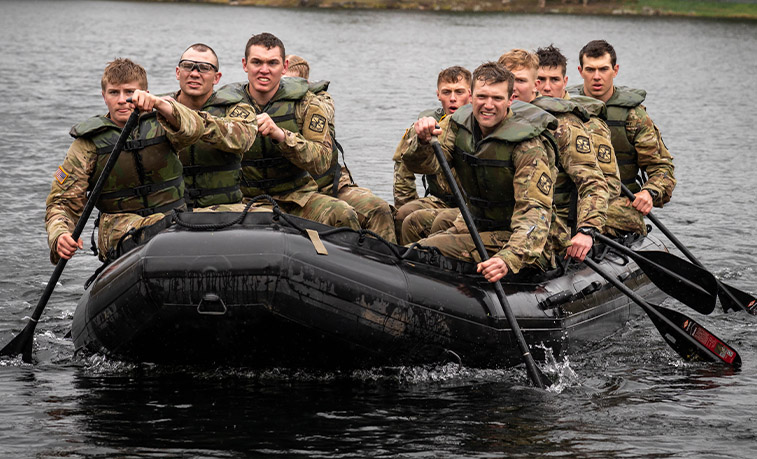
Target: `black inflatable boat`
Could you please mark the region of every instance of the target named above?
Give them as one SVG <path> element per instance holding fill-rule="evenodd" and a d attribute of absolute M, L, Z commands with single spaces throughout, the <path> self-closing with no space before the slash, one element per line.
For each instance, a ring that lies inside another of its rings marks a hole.
<path fill-rule="evenodd" d="M 243 213 L 182 213 L 162 227 L 138 233 L 123 244 L 125 254 L 102 269 L 81 298 L 73 320 L 72 335 L 77 351 L 96 352 L 123 360 L 143 362 L 237 364 L 256 367 L 355 367 L 420 364 L 456 360 L 469 367 L 503 367 L 521 363 L 518 348 L 492 288 L 475 270 L 475 265 L 446 258 L 433 249 L 405 249 L 350 230 L 341 230 L 286 215 L 278 217 L 269 212 Z M 520 275 L 503 284 L 508 300 L 536 360 L 543 358 L 542 344 L 557 356 L 589 341 L 598 341 L 621 328 L 630 318 L 642 313 L 628 298 L 583 264 L 571 264 L 556 272 L 536 276 Z M 611 252 L 597 259 L 602 266 L 643 297 L 657 301 L 663 297 L 634 262 Z M 659 241 L 650 236 L 627 243 L 635 249 L 666 250 Z M 232 219 L 243 221 L 226 227 Z"/>

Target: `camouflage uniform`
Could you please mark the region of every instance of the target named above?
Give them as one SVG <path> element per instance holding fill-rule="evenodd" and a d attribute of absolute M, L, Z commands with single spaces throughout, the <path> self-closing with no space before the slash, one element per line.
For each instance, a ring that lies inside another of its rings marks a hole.
<path fill-rule="evenodd" d="M 183 181 L 181 177 L 181 165 L 175 152 L 196 142 L 203 136 L 212 141 L 215 137 L 222 138 L 221 129 L 210 116 L 203 112 L 196 112 L 174 101 L 170 101 L 173 108 L 173 113 L 180 125 L 179 129 L 173 130 L 159 114 L 143 114 L 140 118 L 140 123 L 130 136 L 132 140 L 146 134 L 140 131 L 146 118 L 157 116 L 156 132 L 147 133 L 153 138 L 166 137 L 170 151 L 165 158 L 143 158 L 153 163 L 142 171 L 151 175 L 175 168 L 177 176 L 176 185 L 148 195 L 159 202 L 169 203 L 166 209 L 145 209 L 136 213 L 132 211 L 114 211 L 109 207 L 105 209 L 105 193 L 101 194 L 97 206 L 101 211 L 98 235 L 99 257 L 104 261 L 123 235 L 130 230 L 153 224 L 161 219 L 174 208 L 183 208 Z M 46 201 L 46 225 L 51 262 L 58 263 L 57 240 L 64 233 L 72 233 L 87 202 L 87 190 L 94 186 L 98 178 L 98 163 L 106 156 L 91 139 L 85 136 L 77 136 L 68 151 L 62 165 L 58 168 Z M 107 180 L 113 187 L 127 191 L 132 184 L 122 183 L 127 174 L 125 168 L 134 168 L 132 156 L 136 157 L 142 149 L 129 149 L 128 144 L 119 156 L 119 160 Z M 136 193 L 121 197 L 118 206 L 128 209 L 141 209 L 147 197 Z M 164 148 L 161 143 L 152 147 Z M 76 125 L 71 133 L 75 136 Z"/>
<path fill-rule="evenodd" d="M 614 86 L 612 96 L 606 103 L 608 114 L 607 123 L 611 131 L 613 145 L 620 173 L 621 181 L 635 193 L 643 189 L 648 190 L 653 197 L 653 206 L 660 207 L 670 201 L 675 184 L 673 158 L 663 142 L 659 131 L 641 103 L 647 95 L 645 91 Z M 605 232 L 611 235 L 617 235 L 623 232 L 632 232 L 642 234 L 647 232 L 643 215 L 631 206 L 631 201 L 621 195 L 609 203 Z M 571 93 L 584 95 L 583 86 L 570 87 Z M 642 187 L 637 182 L 642 180 L 647 175 Z"/>
<path fill-rule="evenodd" d="M 506 263 L 510 272 L 517 273 L 526 267 L 548 268 L 552 260 L 547 243 L 552 209 L 554 157 L 545 146 L 545 130 L 547 125 L 556 126 L 555 118 L 546 113 L 538 124 L 525 122 L 510 111 L 496 130 L 484 139 L 475 138 L 475 121 L 470 104 L 457 110 L 448 123 L 441 123 L 443 133 L 438 137 L 446 157 L 456 168 L 460 180 L 471 203 L 470 208 L 488 252 Z M 444 255 L 471 261 L 480 261 L 473 241 L 461 216 L 456 219 L 452 228 L 419 241 L 423 245 L 438 247 Z M 410 145 L 403 157 L 409 168 L 418 173 L 439 173 L 439 167 L 430 145 L 420 145 L 413 130 L 410 137 Z M 470 161 L 477 164 L 483 175 L 474 176 L 474 167 L 465 164 Z M 497 164 L 483 165 L 487 162 Z"/>
<path fill-rule="evenodd" d="M 589 120 L 588 112 L 576 103 L 549 97 L 537 97 L 531 104 L 547 111 L 558 119 L 558 128 L 551 130 L 557 142 L 558 152 L 558 159 L 556 163 L 558 170 L 554 194 L 554 219 L 557 223 L 551 224 L 550 237 L 550 244 L 555 253 L 561 253 L 569 247 L 574 228 L 591 228 L 600 233 L 605 223 L 608 200 L 608 188 L 602 171 L 597 163 L 597 154 L 589 134 L 584 127 L 583 123 Z M 514 112 L 519 113 L 515 102 L 512 106 Z M 519 102 L 518 107 L 528 105 Z"/>
<path fill-rule="evenodd" d="M 354 210 L 346 203 L 333 197 L 318 193 L 318 186 L 313 177 L 323 173 L 329 169 L 332 159 L 332 141 L 327 124 L 328 110 L 320 99 L 307 89 L 307 83 L 302 78 L 281 78 L 278 91 L 263 108 L 252 98 L 248 90 L 248 83 L 228 85 L 243 95 L 246 101 L 259 113 L 269 113 L 285 134 L 285 141 L 275 143 L 270 139 L 258 135 L 253 146 L 246 154 L 242 162 L 242 189 L 245 202 L 261 194 L 267 194 L 275 199 L 284 212 L 333 226 L 360 229 L 358 217 Z M 286 110 L 281 116 L 276 115 L 275 110 Z"/>
<path fill-rule="evenodd" d="M 239 171 L 244 153 L 252 147 L 257 131 L 257 124 L 255 111 L 249 104 L 242 102 L 240 95 L 214 91 L 201 109 L 219 120 L 213 124 L 214 131 L 203 137 L 196 143 L 180 151 L 179 156 L 182 162 L 185 185 L 185 200 L 190 208 L 199 211 L 239 211 L 243 210 Z M 180 97 L 180 91 L 170 94 L 176 101 Z"/>
<path fill-rule="evenodd" d="M 320 193 L 334 196 L 350 205 L 357 214 L 361 227 L 374 232 L 384 239 L 393 243 L 397 242 L 393 221 L 393 213 L 388 203 L 372 193 L 369 189 L 357 186 L 354 182 L 347 168 L 338 163 L 338 151 L 335 136 L 335 110 L 333 100 L 327 90 L 328 82 L 316 82 L 310 84 L 310 88 L 320 100 L 324 109 L 332 137 L 333 149 L 333 157 L 330 169 L 326 174 L 314 177 L 318 184 Z M 333 193 L 336 187 L 336 194 Z"/>
<path fill-rule="evenodd" d="M 454 206 L 454 199 L 445 178 L 441 174 L 429 175 L 424 175 L 423 182 L 426 189 L 426 196 L 420 198 L 417 193 L 415 174 L 409 170 L 402 160 L 402 156 L 409 146 L 408 139 L 409 132 L 414 130 L 413 124 L 404 134 L 396 149 L 393 158 L 395 165 L 393 191 L 395 204 L 397 211 L 394 217 L 396 231 L 403 245 L 414 242 L 431 234 L 431 227 L 436 216 L 442 211 Z M 434 110 L 427 110 L 420 113 L 418 118 L 429 116 L 440 122 L 447 117 L 441 107 Z"/>

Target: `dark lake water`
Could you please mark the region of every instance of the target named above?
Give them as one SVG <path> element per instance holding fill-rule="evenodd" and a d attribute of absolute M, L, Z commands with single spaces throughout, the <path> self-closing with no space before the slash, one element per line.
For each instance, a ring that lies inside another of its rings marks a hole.
<path fill-rule="evenodd" d="M 757 167 L 754 95 L 757 91 L 757 23 L 678 19 L 271 9 L 204 5 L 115 2 L 0 1 L 0 253 L 0 342 L 5 343 L 23 328 L 51 273 L 44 229 L 44 200 L 54 173 L 70 143 L 69 127 L 86 117 L 105 112 L 98 83 L 105 64 L 117 56 L 129 57 L 145 66 L 153 93 L 177 89 L 173 70 L 180 53 L 192 42 L 206 42 L 218 51 L 224 83 L 244 80 L 241 64 L 245 41 L 253 34 L 268 30 L 282 38 L 288 50 L 310 60 L 312 79 L 329 79 L 337 110 L 337 132 L 356 180 L 386 199 L 391 199 L 392 154 L 401 134 L 420 110 L 436 106 L 434 82 L 440 69 L 459 63 L 471 69 L 513 47 L 534 48 L 554 43 L 569 57 L 569 81 L 578 83 L 577 54 L 585 42 L 601 37 L 614 44 L 619 55 L 619 84 L 648 89 L 647 107 L 675 157 L 678 184 L 671 204 L 655 213 L 718 276 L 740 289 L 757 293 L 755 175 Z M 380 368 L 358 372 L 320 373 L 291 370 L 204 369 L 130 365 L 98 357 L 74 358 L 72 342 L 65 338 L 82 285 L 99 264 L 94 257 L 82 253 L 68 264 L 37 328 L 34 366 L 11 360 L 0 360 L 0 457 L 498 457 L 507 456 L 628 457 L 753 457 L 757 455 L 757 318 L 740 313 L 701 315 L 685 310 L 740 351 L 745 366 L 737 374 L 706 364 L 685 364 L 669 350 L 646 317 L 630 323 L 622 332 L 562 361 L 560 390 L 545 392 L 529 388 L 523 369 L 485 371 L 451 366 L 428 368 Z"/>

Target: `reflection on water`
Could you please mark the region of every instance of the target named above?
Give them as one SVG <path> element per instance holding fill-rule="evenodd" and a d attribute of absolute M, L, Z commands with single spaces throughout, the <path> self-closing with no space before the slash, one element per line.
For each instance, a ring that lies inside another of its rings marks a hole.
<path fill-rule="evenodd" d="M 591 39 L 606 38 L 620 54 L 618 83 L 648 89 L 646 105 L 675 157 L 678 184 L 671 204 L 655 213 L 717 275 L 743 290 L 757 292 L 753 221 L 757 220 L 752 185 L 756 162 L 751 95 L 757 92 L 757 25 L 752 23 L 643 18 L 273 9 L 170 3 L 5 1 L 0 8 L 1 80 L 0 196 L 2 275 L 0 279 L 0 341 L 5 342 L 21 330 L 51 274 L 44 231 L 44 201 L 53 175 L 72 139 L 66 134 L 72 125 L 104 110 L 98 81 L 106 62 L 117 56 L 130 57 L 147 67 L 152 92 L 170 92 L 177 87 L 173 70 L 179 55 L 192 42 L 207 42 L 218 51 L 224 83 L 244 80 L 240 62 L 245 41 L 252 34 L 267 30 L 281 36 L 289 51 L 309 58 L 313 79 L 329 79 L 336 104 L 337 134 L 355 179 L 386 199 L 391 199 L 392 152 L 417 112 L 437 105 L 433 87 L 440 69 L 457 64 L 473 68 L 512 47 L 534 49 L 554 42 L 569 57 L 568 81 L 575 84 L 578 49 Z M 741 372 L 729 373 L 708 364 L 681 364 L 645 316 L 604 342 L 595 343 L 546 369 L 559 378 L 559 390 L 547 393 L 529 388 L 524 370 L 479 370 L 455 366 L 376 369 L 344 374 L 134 366 L 94 357 L 80 362 L 65 336 L 84 281 L 98 265 L 95 257 L 81 254 L 68 264 L 37 328 L 34 366 L 15 360 L 0 360 L 0 454 L 4 457 L 50 456 L 145 457 L 240 457 L 253 456 L 362 457 L 385 456 L 478 457 L 559 455 L 584 457 L 697 456 L 755 457 L 757 437 L 754 421 L 757 380 L 756 320 L 738 313 L 693 317 L 738 349 L 745 364 Z"/>

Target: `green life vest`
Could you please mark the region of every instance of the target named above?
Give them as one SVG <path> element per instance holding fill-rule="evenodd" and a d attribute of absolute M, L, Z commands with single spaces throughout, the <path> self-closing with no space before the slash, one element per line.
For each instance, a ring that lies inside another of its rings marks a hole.
<path fill-rule="evenodd" d="M 637 193 L 641 189 L 637 179 L 640 171 L 637 160 L 637 153 L 635 147 L 629 139 L 627 129 L 627 120 L 630 110 L 640 105 L 645 99 L 647 91 L 640 89 L 634 89 L 616 85 L 612 96 L 605 104 L 607 108 L 607 123 L 611 131 L 612 143 L 615 154 L 622 183 L 626 185 L 632 192 Z M 569 88 L 569 92 L 584 95 L 583 85 Z"/>
<path fill-rule="evenodd" d="M 241 160 L 238 156 L 232 153 L 219 150 L 212 145 L 202 141 L 198 142 L 181 151 L 179 156 L 184 166 L 183 171 L 185 183 L 185 199 L 190 207 L 204 207 L 221 204 L 231 204 L 241 202 L 242 194 L 240 187 L 240 177 Z M 239 92 L 223 86 L 219 91 L 213 93 L 201 109 L 216 117 L 225 117 L 230 106 L 243 102 L 245 101 Z"/>
<path fill-rule="evenodd" d="M 443 180 L 446 185 L 446 181 L 441 174 L 424 174 L 422 180 L 425 190 L 425 196 L 431 195 L 436 197 L 445 203 L 448 207 L 455 207 L 455 203 L 453 195 L 444 188 L 439 182 Z M 426 117 L 432 117 L 438 122 L 442 120 L 446 115 L 442 107 L 437 107 L 439 108 L 425 110 L 419 113 L 418 119 Z"/>
<path fill-rule="evenodd" d="M 344 156 L 343 149 L 336 139 L 335 132 L 335 127 L 332 119 L 328 121 L 329 129 L 332 140 L 332 156 L 329 169 L 320 175 L 313 176 L 320 190 L 330 186 L 329 194 L 336 196 L 339 189 L 338 185 L 341 174 L 341 165 L 338 160 L 340 150 Z M 330 84 L 329 80 L 319 80 L 319 81 L 308 83 L 308 90 L 317 95 L 322 92 L 327 91 Z"/>
<path fill-rule="evenodd" d="M 566 217 L 570 226 L 574 226 L 577 213 L 577 204 L 578 198 L 576 185 L 572 179 L 564 169 L 560 161 L 556 159 L 556 164 L 558 172 L 555 182 L 553 200 L 555 207 L 561 215 Z M 576 102 L 569 100 L 541 96 L 533 100 L 531 104 L 548 112 L 554 116 L 559 117 L 569 114 L 576 115 L 581 123 L 589 122 L 590 115 L 586 109 Z"/>
<path fill-rule="evenodd" d="M 513 181 L 515 172 L 511 154 L 520 142 L 540 136 L 549 128 L 556 128 L 556 119 L 544 111 L 532 118 L 516 114 L 509 118 L 487 137 L 480 139 L 480 131 L 473 115 L 472 106 L 468 104 L 460 108 L 451 116 L 450 127 L 455 134 L 455 144 L 452 156 L 452 164 L 467 195 L 471 212 L 479 231 L 511 230 L 511 220 L 515 202 Z"/>
<path fill-rule="evenodd" d="M 165 131 L 158 122 L 156 112 L 141 115 L 137 127 L 133 130 L 123 148 L 114 167 L 109 175 L 96 204 L 97 208 L 104 213 L 136 213 L 143 216 L 166 212 L 183 205 L 184 185 L 182 175 L 182 165 L 176 153 L 166 137 Z M 85 138 L 91 140 L 96 147 L 97 165 L 89 180 L 90 188 L 95 185 L 122 131 L 112 120 L 104 116 L 97 116 L 73 126 L 69 134 L 75 138 Z"/>
<path fill-rule="evenodd" d="M 281 194 L 295 191 L 310 182 L 311 178 L 308 172 L 292 164 L 289 160 L 282 156 L 270 137 L 257 136 L 253 145 L 245 154 L 242 161 L 241 189 L 245 197 L 253 197 L 263 194 Z M 301 132 L 295 118 L 295 110 L 297 103 L 308 93 L 308 86 L 307 81 L 301 78 L 286 77 L 280 80 L 279 88 L 271 100 L 261 109 L 261 113 L 267 113 L 280 128 L 296 133 Z M 248 84 L 236 83 L 224 87 L 234 91 L 239 91 L 248 103 L 257 106 L 247 91 Z"/>

